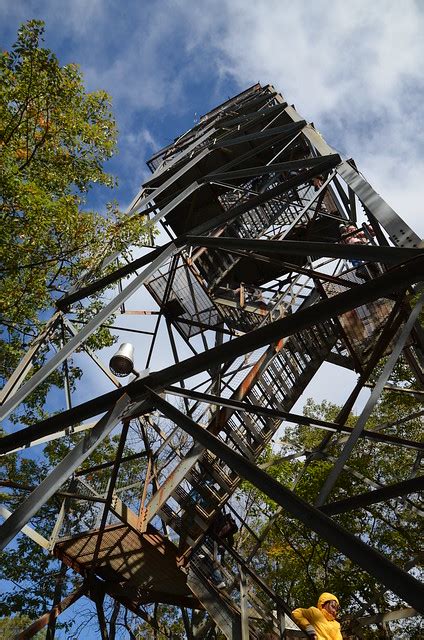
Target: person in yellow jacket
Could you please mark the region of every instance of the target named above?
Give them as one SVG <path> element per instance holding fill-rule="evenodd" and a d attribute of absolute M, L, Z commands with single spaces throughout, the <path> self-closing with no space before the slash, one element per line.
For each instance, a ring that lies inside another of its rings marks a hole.
<path fill-rule="evenodd" d="M 292 613 L 293 618 L 300 628 L 306 632 L 311 640 L 343 640 L 340 624 L 336 619 L 337 612 L 339 608 L 339 602 L 336 596 L 326 592 L 321 594 L 318 600 L 317 607 L 303 608 L 297 608 Z"/>

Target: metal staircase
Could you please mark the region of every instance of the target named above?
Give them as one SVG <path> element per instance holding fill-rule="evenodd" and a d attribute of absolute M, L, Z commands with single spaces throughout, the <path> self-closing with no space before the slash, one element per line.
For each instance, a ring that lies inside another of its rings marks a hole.
<path fill-rule="evenodd" d="M 262 362 L 257 374 L 253 379 L 246 378 L 232 397 L 237 400 L 244 399 L 254 406 L 285 411 L 290 410 L 328 355 L 335 343 L 336 337 L 331 325 L 322 325 L 311 331 L 303 332 L 290 337 L 281 347 L 271 346 L 262 357 Z M 209 525 L 210 521 L 217 509 L 221 507 L 235 489 L 240 480 L 234 473 L 207 452 L 201 452 L 192 462 L 192 467 L 185 477 L 191 489 L 185 490 L 180 486 L 176 487 L 160 511 L 160 516 L 180 537 L 185 538 L 188 534 L 186 521 L 190 522 L 190 543 L 195 543 Z M 281 423 L 281 419 L 271 419 L 260 416 L 250 417 L 244 412 L 234 410 L 218 409 L 212 418 L 208 428 L 212 431 L 217 431 L 220 438 L 234 450 L 252 460 L 257 459 L 275 433 Z M 189 501 L 190 490 L 200 494 L 204 499 L 203 506 Z M 189 519 L 180 513 L 190 513 Z M 211 485 L 218 485 L 218 489 L 212 489 Z"/>
<path fill-rule="evenodd" d="M 210 578 L 211 559 L 208 544 L 201 546 L 201 560 L 197 555 L 191 563 L 187 580 L 187 584 L 226 638 L 234 640 L 259 639 L 266 630 L 271 628 L 287 640 L 307 637 L 290 618 L 290 612 L 285 602 L 270 589 L 251 567 L 250 569 L 237 553 L 227 547 L 228 555 L 224 566 L 220 564 L 219 569 L 227 585 L 219 590 Z M 196 640 L 204 638 L 210 626 L 208 618 L 204 618 L 202 623 L 193 635 Z"/>
<path fill-rule="evenodd" d="M 253 405 L 278 410 L 290 410 L 331 350 L 336 340 L 332 326 L 323 324 L 312 331 L 303 332 L 290 337 L 277 352 L 273 346 L 264 355 L 264 361 L 256 377 L 245 391 L 245 400 Z M 190 556 L 193 546 L 197 545 L 207 531 L 215 514 L 220 510 L 240 482 L 240 478 L 210 452 L 204 450 L 192 461 L 193 465 L 183 478 L 187 488 L 183 489 L 181 485 L 177 486 L 159 512 L 160 518 L 180 537 L 180 550 Z M 281 424 L 281 419 L 271 419 L 258 416 L 250 417 L 244 412 L 219 409 L 212 418 L 208 428 L 217 432 L 216 424 L 219 423 L 219 436 L 234 450 L 252 460 L 256 460 Z M 227 638 L 241 638 L 241 613 L 234 610 L 234 603 L 229 604 L 228 595 L 217 590 L 209 581 L 210 566 L 196 560 L 189 574 L 188 585 Z M 250 623 L 251 638 L 255 638 L 256 617 L 252 617 Z M 235 395 L 238 400 L 244 391 L 242 384 Z M 226 570 L 221 568 L 228 581 L 231 577 Z M 265 615 L 261 608 L 259 620 L 263 620 Z"/>

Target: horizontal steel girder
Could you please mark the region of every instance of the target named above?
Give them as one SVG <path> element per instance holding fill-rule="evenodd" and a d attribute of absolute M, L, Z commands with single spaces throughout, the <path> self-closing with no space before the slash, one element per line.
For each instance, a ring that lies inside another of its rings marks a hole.
<path fill-rule="evenodd" d="M 313 426 L 334 432 L 349 434 L 352 432 L 352 427 L 341 425 L 328 421 L 313 418 L 285 411 L 271 409 L 232 399 L 176 387 L 170 386 L 163 389 L 171 395 L 198 400 L 208 403 L 232 409 L 245 411 L 247 413 L 274 418 L 280 418 L 285 421 L 308 426 Z M 376 431 L 372 431 L 364 429 L 361 433 L 361 437 L 378 442 L 400 446 L 411 449 L 424 452 L 424 442 L 414 441 L 389 434 L 383 434 Z"/>
<path fill-rule="evenodd" d="M 388 264 L 398 264 L 424 255 L 423 249 L 379 246 L 358 244 L 352 245 L 305 241 L 280 240 L 276 241 L 270 240 L 244 239 L 224 237 L 196 237 L 188 234 L 185 239 L 186 245 L 204 247 L 226 251 L 232 249 L 250 251 L 261 254 L 283 257 L 288 255 L 295 256 L 303 256 L 318 255 L 322 257 L 327 257 L 347 259 L 354 258 L 370 261 L 376 261 Z"/>
<path fill-rule="evenodd" d="M 225 171 L 215 171 L 201 179 L 198 181 L 208 181 L 213 177 L 214 180 L 227 180 L 258 176 L 281 172 L 310 168 L 321 164 L 322 160 L 320 157 L 313 157 L 300 160 L 285 161 L 285 162 L 266 165 L 257 166 L 245 169 Z"/>
<path fill-rule="evenodd" d="M 363 508 L 377 503 L 404 496 L 413 493 L 424 491 L 424 476 L 410 479 L 375 490 L 371 491 L 339 501 L 327 504 L 322 506 L 321 510 L 328 515 L 333 515 L 356 509 Z"/>
<path fill-rule="evenodd" d="M 211 367 L 244 355 L 293 334 L 325 321 L 358 306 L 368 303 L 378 298 L 390 295 L 424 279 L 424 256 L 421 256 L 379 277 L 326 300 L 313 305 L 261 327 L 242 336 L 189 358 L 157 372 L 153 372 L 141 380 L 132 382 L 123 388 L 134 399 L 139 399 L 144 393 L 144 384 L 155 389 L 162 389 L 166 386 L 175 383 L 204 371 Z M 52 434 L 67 427 L 109 410 L 115 403 L 123 391 L 118 389 L 98 397 L 17 432 L 3 437 L 0 441 L 0 455 L 38 438 Z"/>
<path fill-rule="evenodd" d="M 244 457 L 234 451 L 215 436 L 201 427 L 151 390 L 152 403 L 162 413 L 189 434 L 192 438 L 215 454 L 242 477 L 247 480 L 282 507 L 291 515 L 308 527 L 388 588 L 420 612 L 424 614 L 424 585 L 391 562 L 384 556 L 350 533 L 318 509 L 307 503 Z"/>

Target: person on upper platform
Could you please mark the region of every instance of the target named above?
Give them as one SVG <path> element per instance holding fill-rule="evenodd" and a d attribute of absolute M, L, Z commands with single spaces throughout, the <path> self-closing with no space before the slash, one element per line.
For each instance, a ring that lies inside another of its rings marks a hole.
<path fill-rule="evenodd" d="M 297 608 L 292 613 L 293 619 L 300 628 L 306 632 L 311 640 L 343 640 L 340 625 L 336 618 L 339 607 L 339 602 L 336 596 L 327 592 L 323 592 L 318 599 L 317 607 L 303 608 Z"/>
<path fill-rule="evenodd" d="M 371 237 L 375 236 L 375 232 L 370 224 L 364 225 L 358 229 L 355 225 L 351 224 L 348 225 L 342 224 L 339 227 L 340 236 L 342 244 L 357 245 L 368 245 Z M 361 279 L 368 280 L 372 277 L 376 277 L 381 274 L 379 268 L 376 264 L 371 262 L 367 266 L 363 260 L 355 258 L 350 258 L 349 260 L 353 267 L 357 268 L 356 275 Z"/>

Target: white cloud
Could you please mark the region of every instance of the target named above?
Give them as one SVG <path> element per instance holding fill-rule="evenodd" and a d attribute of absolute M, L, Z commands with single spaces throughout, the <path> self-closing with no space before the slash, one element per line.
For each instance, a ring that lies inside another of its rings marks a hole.
<path fill-rule="evenodd" d="M 216 52 L 217 77 L 234 79 L 241 89 L 256 81 L 273 83 L 304 117 L 313 121 L 329 143 L 349 157 L 353 156 L 369 180 L 387 201 L 423 236 L 424 225 L 419 196 L 420 180 L 424 167 L 423 155 L 424 139 L 422 131 L 424 88 L 422 69 L 424 62 L 424 11 L 420 4 L 411 0 L 403 3 L 381 0 L 371 3 L 361 0 L 349 3 L 326 1 L 293 3 L 271 0 L 246 3 L 242 0 L 223 0 L 198 4 L 179 1 L 178 6 L 192 22 L 192 40 L 186 45 L 194 54 L 208 43 Z"/>
<path fill-rule="evenodd" d="M 152 150 L 143 134 L 155 119 L 159 123 L 164 116 L 171 122 L 174 115 L 201 113 L 229 96 L 230 91 L 241 89 L 257 81 L 274 84 L 305 118 L 313 121 L 331 145 L 357 161 L 359 167 L 380 193 L 424 236 L 420 199 L 420 177 L 424 168 L 423 102 L 424 90 L 422 71 L 424 60 L 424 12 L 421 3 L 411 0 L 401 3 L 390 0 L 353 0 L 350 4 L 332 0 L 292 3 L 287 0 L 258 0 L 251 4 L 242 0 L 160 0 L 154 3 L 129 1 L 120 5 L 108 0 L 73 1 L 49 0 L 24 0 L 19 3 L 2 3 L 0 12 L 11 39 L 20 21 L 33 17 L 45 18 L 47 24 L 46 43 L 60 54 L 61 61 L 80 61 L 89 89 L 104 88 L 112 94 L 121 134 L 120 147 L 123 170 L 137 162 L 144 164 L 145 154 Z M 194 94 L 190 84 L 199 79 L 209 95 Z M 182 131 L 169 129 L 157 142 L 157 147 Z"/>
<path fill-rule="evenodd" d="M 423 170 L 424 129 L 423 122 L 424 9 L 418 1 L 410 0 L 400 3 L 390 0 L 353 0 L 350 4 L 332 0 L 292 3 L 287 0 L 258 0 L 251 4 L 242 0 L 186 0 L 128 1 L 119 5 L 109 0 L 43 0 L 23 0 L 18 3 L 1 3 L 0 8 L 4 30 L 11 41 L 19 23 L 31 17 L 45 18 L 47 24 L 45 44 L 57 51 L 61 60 L 80 62 L 89 89 L 104 88 L 112 94 L 120 131 L 120 164 L 125 176 L 120 183 L 135 189 L 146 174 L 143 170 L 146 156 L 154 149 L 145 136 L 147 130 L 155 130 L 156 148 L 181 133 L 181 124 L 172 129 L 172 117 L 186 115 L 187 126 L 191 126 L 194 112 L 201 113 L 254 82 L 273 83 L 306 119 L 313 121 L 331 145 L 347 156 L 352 157 L 374 187 L 423 236 L 424 225 L 420 201 L 420 183 Z M 203 94 L 193 88 L 193 82 L 201 82 Z M 168 121 L 166 130 L 161 125 L 165 117 Z"/>
<path fill-rule="evenodd" d="M 139 130 L 132 131 L 126 130 L 119 137 L 119 152 L 118 161 L 120 169 L 120 173 L 124 176 L 127 184 L 127 191 L 130 191 L 130 201 L 144 182 L 150 177 L 151 173 L 145 164 L 145 159 L 153 155 L 156 150 L 161 147 L 159 143 L 147 128 L 143 127 Z M 126 209 L 125 205 L 121 205 L 122 210 Z"/>

